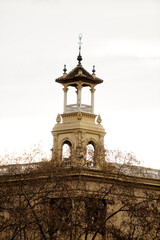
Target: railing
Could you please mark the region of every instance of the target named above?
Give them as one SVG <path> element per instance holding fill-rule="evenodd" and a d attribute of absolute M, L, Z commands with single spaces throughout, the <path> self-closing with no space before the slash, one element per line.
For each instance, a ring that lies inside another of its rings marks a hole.
<path fill-rule="evenodd" d="M 71 163 L 71 158 L 70 157 L 68 158 L 63 158 L 63 163 L 64 167 L 69 168 L 70 168 L 72 164 Z"/>
<path fill-rule="evenodd" d="M 92 107 L 89 105 L 81 104 L 81 109 L 82 111 L 91 113 L 92 111 Z"/>
<path fill-rule="evenodd" d="M 95 168 L 95 166 L 94 161 L 86 161 L 88 169 L 89 168 Z"/>
<path fill-rule="evenodd" d="M 66 106 L 66 111 L 67 113 L 72 112 L 77 112 L 78 111 L 78 107 L 77 104 L 71 104 Z M 80 109 L 79 110 L 83 112 L 85 112 L 92 113 L 92 109 L 91 105 L 81 104 Z"/>
<path fill-rule="evenodd" d="M 78 107 L 77 104 L 69 104 L 71 105 L 66 105 L 66 110 L 67 114 L 69 112 L 77 112 L 78 111 Z"/>
<path fill-rule="evenodd" d="M 7 165 L 0 166 L 0 175 L 14 175 L 26 173 L 31 172 L 29 171 L 34 170 L 38 169 L 38 168 L 42 162 L 36 162 L 38 163 L 34 162 L 36 163 L 32 162 L 34 163 L 19 164 L 15 164 Z"/>

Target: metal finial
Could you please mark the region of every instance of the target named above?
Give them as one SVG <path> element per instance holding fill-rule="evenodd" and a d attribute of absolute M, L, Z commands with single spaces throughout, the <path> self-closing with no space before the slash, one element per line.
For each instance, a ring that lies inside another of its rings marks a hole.
<path fill-rule="evenodd" d="M 64 66 L 63 72 L 65 75 L 67 71 L 66 66 L 65 64 Z"/>
<path fill-rule="evenodd" d="M 81 66 L 82 57 L 81 54 L 81 49 L 82 41 L 81 43 L 82 35 L 83 34 L 79 34 L 79 44 L 78 42 L 79 46 L 79 54 L 77 58 L 78 62 L 78 66 Z"/>
<path fill-rule="evenodd" d="M 92 72 L 94 76 L 96 71 L 95 69 L 95 65 L 93 65 L 93 69 Z"/>
<path fill-rule="evenodd" d="M 81 55 L 81 46 L 82 44 L 81 40 L 82 38 L 82 34 L 79 34 L 79 44 L 78 42 L 79 46 L 79 55 Z"/>

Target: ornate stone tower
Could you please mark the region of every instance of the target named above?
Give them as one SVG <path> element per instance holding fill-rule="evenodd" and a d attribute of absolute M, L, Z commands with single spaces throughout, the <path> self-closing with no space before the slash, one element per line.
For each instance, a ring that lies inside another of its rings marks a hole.
<path fill-rule="evenodd" d="M 55 81 L 63 85 L 64 97 L 64 113 L 60 115 L 59 113 L 56 119 L 57 123 L 52 130 L 53 138 L 52 159 L 57 166 L 61 165 L 65 167 L 76 167 L 78 166 L 92 168 L 101 169 L 104 162 L 104 141 L 105 131 L 101 124 L 101 117 L 94 114 L 94 98 L 95 86 L 103 82 L 101 79 L 96 77 L 95 72 L 95 67 L 93 66 L 92 74 L 82 67 L 81 63 L 82 59 L 81 52 L 81 34 L 79 37 L 79 54 L 77 58 L 78 64 L 74 69 L 67 74 L 66 64 L 64 66 L 64 70 L 63 76 L 59 77 Z M 77 96 L 77 104 L 67 104 L 67 93 L 70 87 L 75 88 Z M 81 96 L 84 88 L 90 87 L 91 97 L 91 104 L 82 104 Z"/>

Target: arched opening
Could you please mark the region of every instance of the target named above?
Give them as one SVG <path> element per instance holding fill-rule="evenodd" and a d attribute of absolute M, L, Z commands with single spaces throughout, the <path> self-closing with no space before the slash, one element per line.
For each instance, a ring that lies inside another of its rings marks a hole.
<path fill-rule="evenodd" d="M 65 167 L 71 167 L 71 148 L 72 146 L 70 141 L 65 141 L 62 146 L 62 160 L 63 162 Z"/>
<path fill-rule="evenodd" d="M 86 148 L 86 159 L 87 167 L 94 167 L 95 165 L 95 158 L 94 160 L 95 156 L 95 148 L 93 142 L 90 141 L 87 145 Z"/>

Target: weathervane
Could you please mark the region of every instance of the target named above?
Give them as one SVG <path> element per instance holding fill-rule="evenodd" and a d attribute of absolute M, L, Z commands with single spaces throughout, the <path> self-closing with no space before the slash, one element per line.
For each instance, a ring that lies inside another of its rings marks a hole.
<path fill-rule="evenodd" d="M 78 66 L 81 66 L 82 57 L 81 54 L 81 49 L 82 41 L 81 43 L 82 35 L 83 34 L 79 34 L 79 44 L 78 42 L 79 46 L 79 54 L 77 58 L 78 62 Z"/>

